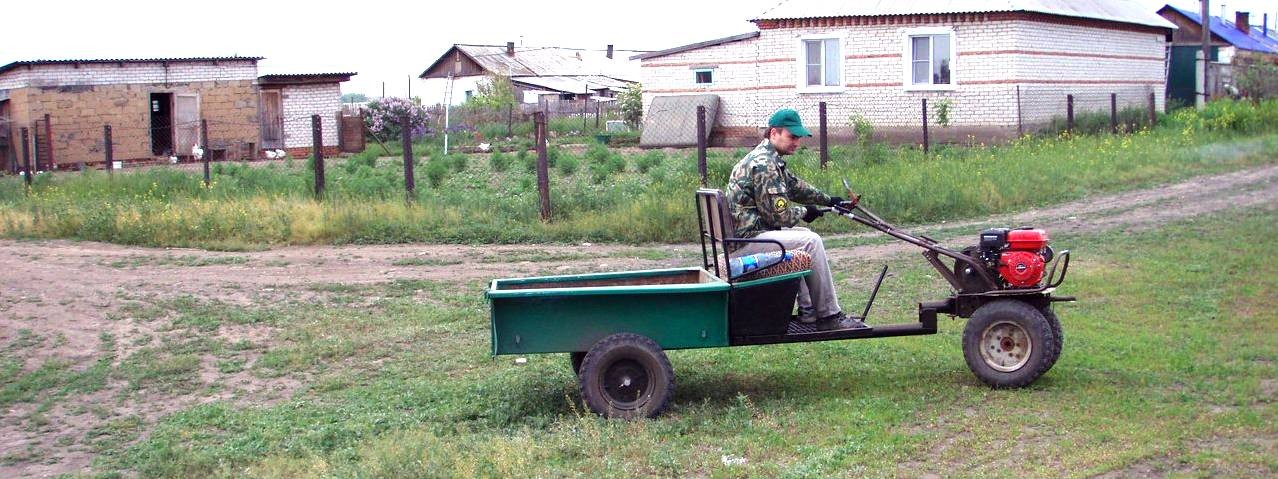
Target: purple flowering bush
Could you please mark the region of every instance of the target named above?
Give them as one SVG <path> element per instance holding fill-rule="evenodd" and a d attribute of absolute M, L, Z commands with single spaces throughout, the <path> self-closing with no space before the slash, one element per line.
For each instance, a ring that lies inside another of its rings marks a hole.
<path fill-rule="evenodd" d="M 370 131 L 385 140 L 398 140 L 401 135 L 403 118 L 407 115 L 411 130 L 411 136 L 413 140 L 418 140 L 430 133 L 429 127 L 430 115 L 423 106 L 402 98 L 388 97 L 369 102 L 368 107 L 365 111 L 364 121 Z"/>

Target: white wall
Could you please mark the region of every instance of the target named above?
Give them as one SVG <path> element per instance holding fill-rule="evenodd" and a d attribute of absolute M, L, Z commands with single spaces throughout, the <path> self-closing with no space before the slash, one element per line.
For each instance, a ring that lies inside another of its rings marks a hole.
<path fill-rule="evenodd" d="M 417 80 L 413 87 L 412 96 L 421 97 L 423 105 L 434 105 L 444 103 L 445 95 L 449 80 L 436 78 Z M 453 79 L 453 93 L 450 105 L 454 106 L 462 104 L 466 101 L 465 92 L 469 90 L 478 95 L 478 83 L 485 80 L 486 76 L 473 76 L 469 77 L 461 77 Z"/>
<path fill-rule="evenodd" d="M 321 118 L 323 140 L 324 146 L 337 146 L 339 136 L 336 115 L 341 108 L 339 83 L 312 85 L 295 85 L 285 86 L 282 90 L 282 103 L 284 122 L 284 142 L 286 148 L 311 147 L 313 142 L 311 115 L 319 114 Z"/>
<path fill-rule="evenodd" d="M 859 114 L 877 127 L 918 127 L 921 123 L 921 99 L 928 98 L 931 106 L 944 99 L 950 102 L 950 125 L 1016 129 L 1018 108 L 1017 87 L 1020 86 L 1020 114 L 1026 125 L 1064 114 L 1065 94 L 1077 93 L 1076 111 L 1108 107 L 1110 91 L 1120 94 L 1120 108 L 1125 104 L 1145 105 L 1152 90 L 1161 109 L 1163 99 L 1165 42 L 1163 34 L 1009 19 L 996 21 L 810 28 L 764 29 L 758 38 L 644 60 L 642 71 L 645 106 L 657 95 L 718 94 L 722 102 L 718 124 L 722 127 L 760 127 L 774 110 L 787 106 L 798 110 L 806 124 L 817 124 L 819 101 L 827 102 L 828 123 L 833 127 L 849 125 L 848 117 Z M 953 89 L 938 91 L 911 91 L 905 87 L 906 31 L 924 26 L 953 29 L 956 46 L 952 69 Z M 834 34 L 841 37 L 843 82 L 836 92 L 806 94 L 798 89 L 802 37 L 817 34 Z M 714 84 L 700 87 L 694 83 L 694 69 L 714 66 Z"/>
<path fill-rule="evenodd" d="M 154 84 L 234 80 L 254 80 L 258 77 L 256 64 L 250 61 L 204 62 L 173 62 L 166 67 L 159 62 L 149 63 L 88 63 L 76 65 L 72 64 L 57 64 L 37 65 L 29 67 L 20 66 L 0 76 L 0 89 L 48 86 L 75 85 Z"/>

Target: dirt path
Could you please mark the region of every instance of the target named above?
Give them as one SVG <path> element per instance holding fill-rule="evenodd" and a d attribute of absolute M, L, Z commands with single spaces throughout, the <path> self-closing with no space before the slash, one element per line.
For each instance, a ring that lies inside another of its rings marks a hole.
<path fill-rule="evenodd" d="M 51 359 L 69 361 L 73 369 L 85 369 L 99 357 L 103 331 L 112 334 L 122 354 L 141 325 L 120 314 L 130 298 L 168 298 L 188 295 L 239 305 L 266 305 L 278 292 L 306 292 L 326 284 L 366 284 L 405 279 L 469 281 L 552 272 L 596 271 L 697 265 L 700 246 L 689 244 L 665 246 L 573 245 L 513 245 L 507 246 L 401 245 L 290 247 L 261 252 L 227 253 L 188 249 L 160 249 L 65 241 L 25 242 L 2 240 L 0 252 L 0 346 L 7 348 L 18 342 L 40 337 L 38 344 L 26 350 L 23 371 L 33 370 Z M 980 220 L 937 224 L 912 229 L 957 246 L 968 242 L 982 226 L 1035 224 L 1054 233 L 1143 229 L 1177 219 L 1238 207 L 1278 204 L 1278 166 L 1268 166 L 1137 191 L 1087 199 L 1058 206 Z M 20 403 L 9 406 L 0 417 L 0 459 L 0 477 L 53 475 L 81 470 L 93 459 L 91 451 L 56 446 L 55 437 L 81 437 L 99 422 L 90 415 L 60 417 L 56 411 L 45 413 L 47 424 L 32 431 L 28 420 L 37 405 Z M 832 259 L 883 257 L 915 248 L 900 242 L 831 249 Z M 168 412 L 220 398 L 201 395 L 156 397 L 157 406 L 142 413 L 149 425 Z M 263 332 L 241 327 L 220 335 L 243 335 L 255 341 L 270 341 Z M 285 396 L 295 383 L 256 384 Z M 878 232 L 828 237 L 832 239 L 877 236 Z M 674 254 L 653 254 L 658 247 Z M 46 454 L 31 456 L 36 448 Z"/>

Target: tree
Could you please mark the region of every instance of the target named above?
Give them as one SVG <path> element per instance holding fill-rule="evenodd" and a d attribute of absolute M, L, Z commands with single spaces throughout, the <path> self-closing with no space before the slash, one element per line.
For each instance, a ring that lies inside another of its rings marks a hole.
<path fill-rule="evenodd" d="M 628 86 L 619 93 L 619 106 L 621 110 L 624 121 L 633 128 L 638 128 L 642 120 L 643 113 L 642 92 L 642 88 L 641 84 L 636 82 Z"/>
<path fill-rule="evenodd" d="M 496 109 L 504 109 L 517 103 L 513 85 L 509 77 L 492 74 L 488 74 L 485 80 L 477 84 L 477 93 L 468 101 L 472 106 Z"/>
<path fill-rule="evenodd" d="M 341 96 L 341 103 L 365 103 L 368 101 L 368 97 L 364 94 L 360 93 L 349 93 Z"/>

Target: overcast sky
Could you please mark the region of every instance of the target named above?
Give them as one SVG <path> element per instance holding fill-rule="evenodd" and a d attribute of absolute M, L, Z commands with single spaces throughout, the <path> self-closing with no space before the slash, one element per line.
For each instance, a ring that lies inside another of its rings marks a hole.
<path fill-rule="evenodd" d="M 6 2 L 4 28 L 0 30 L 0 65 L 19 60 L 218 56 L 263 56 L 259 73 L 303 73 L 358 72 L 342 89 L 380 97 L 384 81 L 387 96 L 404 96 L 409 82 L 454 43 L 497 44 L 513 41 L 532 46 L 557 46 L 601 49 L 611 43 L 619 49 L 658 50 L 754 30 L 749 20 L 781 0 L 740 0 L 721 2 L 650 0 L 625 2 L 527 1 L 493 0 L 395 3 L 380 0 L 287 2 L 224 0 L 210 2 L 62 0 L 51 4 L 35 1 Z M 1255 0 L 1225 1 L 1226 17 L 1232 19 L 1235 10 L 1251 10 L 1254 24 L 1260 24 L 1262 14 L 1269 12 L 1272 26 L 1278 19 L 1278 3 Z M 1197 11 L 1199 3 L 1193 0 L 1173 0 L 1172 4 Z M 1156 10 L 1166 2 L 1155 0 L 1137 0 Z M 1213 15 L 1218 15 L 1221 3 L 1213 0 Z"/>

